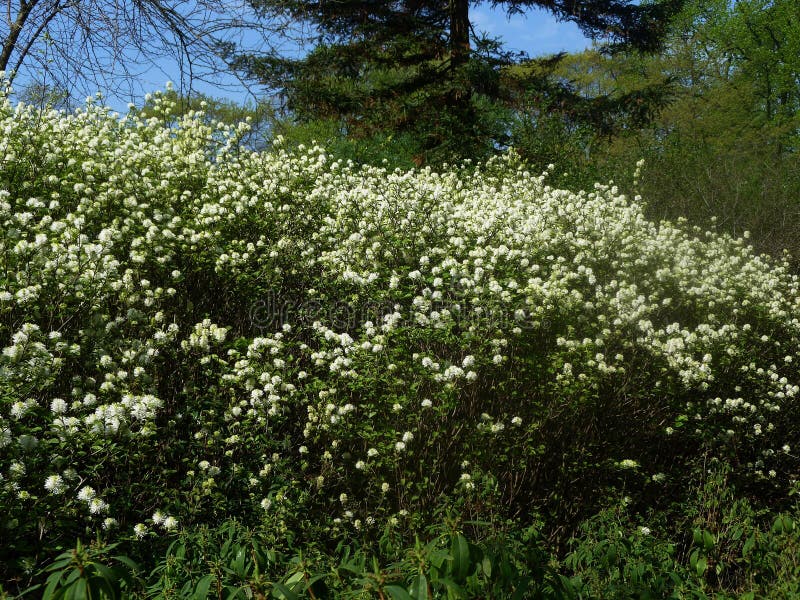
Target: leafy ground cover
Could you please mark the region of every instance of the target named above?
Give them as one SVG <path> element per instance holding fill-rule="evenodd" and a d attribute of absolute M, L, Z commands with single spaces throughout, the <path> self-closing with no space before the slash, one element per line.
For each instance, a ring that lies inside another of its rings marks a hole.
<path fill-rule="evenodd" d="M 627 199 L 612 185 L 576 193 L 552 188 L 511 154 L 482 165 L 405 171 L 349 165 L 317 147 L 285 148 L 279 137 L 268 152 L 253 152 L 238 142 L 246 129 L 208 121 L 198 112 L 174 118 L 171 101 L 157 94 L 148 114 L 113 115 L 96 100 L 70 115 L 0 102 L 0 507 L 0 573 L 6 593 L 67 597 L 413 597 L 711 597 L 715 594 L 792 597 L 800 584 L 796 515 L 800 333 L 800 283 L 787 264 L 754 254 L 746 240 L 644 218 L 639 198 Z"/>

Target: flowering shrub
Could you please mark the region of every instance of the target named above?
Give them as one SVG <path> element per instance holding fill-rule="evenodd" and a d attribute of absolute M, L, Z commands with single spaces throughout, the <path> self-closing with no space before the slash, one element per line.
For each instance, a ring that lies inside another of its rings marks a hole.
<path fill-rule="evenodd" d="M 205 122 L 199 112 L 175 119 L 169 100 L 156 96 L 152 117 L 114 115 L 92 99 L 75 114 L 43 113 L 1 98 L 0 108 L 0 505 L 4 506 L 0 547 L 7 574 L 21 568 L 11 557 L 33 557 L 87 534 L 107 539 L 146 539 L 235 516 L 260 526 L 269 540 L 358 538 L 368 540 L 425 526 L 435 508 L 447 506 L 463 519 L 523 518 L 552 497 L 587 497 L 621 478 L 638 476 L 650 490 L 673 482 L 702 451 L 733 461 L 748 482 L 779 494 L 797 474 L 800 307 L 799 279 L 784 265 L 753 254 L 744 240 L 644 220 L 639 199 L 630 202 L 611 185 L 578 194 L 552 188 L 509 155 L 476 168 L 467 166 L 444 173 L 358 168 L 331 158 L 319 147 L 252 152 L 238 143 L 246 128 Z"/>

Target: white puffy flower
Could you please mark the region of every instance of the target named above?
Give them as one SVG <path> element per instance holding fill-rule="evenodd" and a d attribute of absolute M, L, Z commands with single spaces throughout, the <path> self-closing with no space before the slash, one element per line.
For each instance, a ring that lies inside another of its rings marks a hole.
<path fill-rule="evenodd" d="M 66 413 L 68 409 L 68 404 L 64 399 L 60 398 L 55 398 L 51 401 L 50 408 L 51 412 L 58 415 Z"/>
<path fill-rule="evenodd" d="M 55 474 L 47 477 L 44 484 L 44 488 L 49 492 L 54 495 L 58 495 L 62 494 L 66 491 L 66 487 L 65 483 L 63 479 L 60 475 Z"/>
<path fill-rule="evenodd" d="M 88 486 L 83 486 L 79 491 L 77 495 L 77 499 L 85 502 L 89 502 L 93 500 L 96 496 L 96 492 L 92 487 Z"/>
<path fill-rule="evenodd" d="M 89 510 L 91 514 L 100 514 L 105 512 L 108 510 L 109 506 L 105 501 L 99 498 L 93 498 L 89 503 Z"/>

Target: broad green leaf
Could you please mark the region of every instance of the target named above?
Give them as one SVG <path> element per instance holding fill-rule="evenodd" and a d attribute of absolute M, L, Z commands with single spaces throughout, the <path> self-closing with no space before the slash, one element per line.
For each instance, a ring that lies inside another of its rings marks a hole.
<path fill-rule="evenodd" d="M 698 577 L 702 577 L 705 572 L 707 568 L 707 561 L 705 557 L 702 557 L 697 560 L 696 566 L 696 570 Z"/>
<path fill-rule="evenodd" d="M 124 579 L 129 580 L 131 574 L 139 570 L 138 564 L 127 556 L 118 555 L 111 558 L 128 568 L 126 569 L 121 569 L 124 573 L 122 576 Z"/>
<path fill-rule="evenodd" d="M 192 596 L 194 598 L 197 600 L 203 600 L 207 598 L 212 584 L 215 580 L 215 576 L 212 574 L 207 574 L 199 580 L 196 586 Z"/>
<path fill-rule="evenodd" d="M 437 581 L 438 584 L 443 584 L 447 589 L 451 597 L 454 596 L 460 598 L 466 597 L 466 594 L 462 587 L 452 580 L 448 578 L 439 578 Z"/>
<path fill-rule="evenodd" d="M 304 590 L 308 590 L 315 583 L 325 578 L 327 574 L 321 573 L 309 578 L 305 583 L 303 587 Z"/>
<path fill-rule="evenodd" d="M 417 600 L 427 600 L 428 596 L 428 584 L 426 576 L 424 574 L 420 573 L 413 581 L 409 590 L 412 597 Z"/>
<path fill-rule="evenodd" d="M 298 596 L 290 589 L 284 585 L 280 583 L 274 583 L 272 593 L 274 597 L 280 600 L 297 600 Z"/>
<path fill-rule="evenodd" d="M 69 591 L 70 597 L 76 600 L 83 600 L 87 599 L 90 595 L 87 583 L 87 578 L 81 577 L 77 579 L 74 585 L 70 586 Z M 99 596 L 99 594 L 95 594 L 95 596 Z"/>
<path fill-rule="evenodd" d="M 702 535 L 703 539 L 703 546 L 707 553 L 713 548 L 715 544 L 715 540 L 713 534 L 706 530 L 704 530 Z"/>
<path fill-rule="evenodd" d="M 695 544 L 699 546 L 702 545 L 703 541 L 702 531 L 698 528 L 694 528 L 696 529 L 693 529 L 693 540 Z"/>
<path fill-rule="evenodd" d="M 481 563 L 482 570 L 487 577 L 491 578 L 492 574 L 492 562 L 489 557 L 484 557 Z"/>
<path fill-rule="evenodd" d="M 240 577 L 244 576 L 245 572 L 244 566 L 246 557 L 244 548 L 239 548 L 236 554 L 234 559 L 231 564 L 233 571 Z"/>
<path fill-rule="evenodd" d="M 754 533 L 753 535 L 749 536 L 745 542 L 742 549 L 742 556 L 745 558 L 755 545 L 756 541 L 756 537 Z"/>
<path fill-rule="evenodd" d="M 457 581 L 463 581 L 467 574 L 470 566 L 469 553 L 469 544 L 464 536 L 459 533 L 453 539 L 451 547 L 451 553 L 453 557 L 453 575 Z"/>
<path fill-rule="evenodd" d="M 96 562 L 92 565 L 101 577 L 110 583 L 113 583 L 117 581 L 116 575 L 114 573 L 110 568 L 103 564 L 98 562 Z"/>
<path fill-rule="evenodd" d="M 71 552 L 67 557 L 63 554 L 44 570 L 47 572 L 50 572 L 58 570 L 69 565 L 72 561 L 72 557 Z"/>
<path fill-rule="evenodd" d="M 293 590 L 295 590 L 299 583 L 303 581 L 305 575 L 302 571 L 298 571 L 293 574 L 284 581 L 284 584 L 288 586 Z"/>
<path fill-rule="evenodd" d="M 389 594 L 393 600 L 413 600 L 412 596 L 403 588 L 399 586 L 395 585 L 388 585 L 383 587 L 383 591 Z"/>
<path fill-rule="evenodd" d="M 47 581 L 47 585 L 44 591 L 42 596 L 42 600 L 50 600 L 53 596 L 57 587 L 58 587 L 61 577 L 61 573 L 53 573 L 48 577 Z"/>

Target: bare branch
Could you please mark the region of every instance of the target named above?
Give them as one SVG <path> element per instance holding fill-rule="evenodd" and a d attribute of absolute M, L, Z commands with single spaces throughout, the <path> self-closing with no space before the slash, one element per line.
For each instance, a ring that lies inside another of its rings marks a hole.
<path fill-rule="evenodd" d="M 91 94 L 98 90 L 118 96 L 139 96 L 142 92 L 141 75 L 166 70 L 179 72 L 181 89 L 190 93 L 197 82 L 219 83 L 223 76 L 239 75 L 230 72 L 223 50 L 232 45 L 262 50 L 272 44 L 272 32 L 286 29 L 286 24 L 267 21 L 242 0 L 22 0 L 16 6 L 13 0 L 6 0 L 4 19 L 10 24 L 6 31 L 0 30 L 0 68 L 26 82 L 42 85 L 42 77 L 72 94 Z"/>

